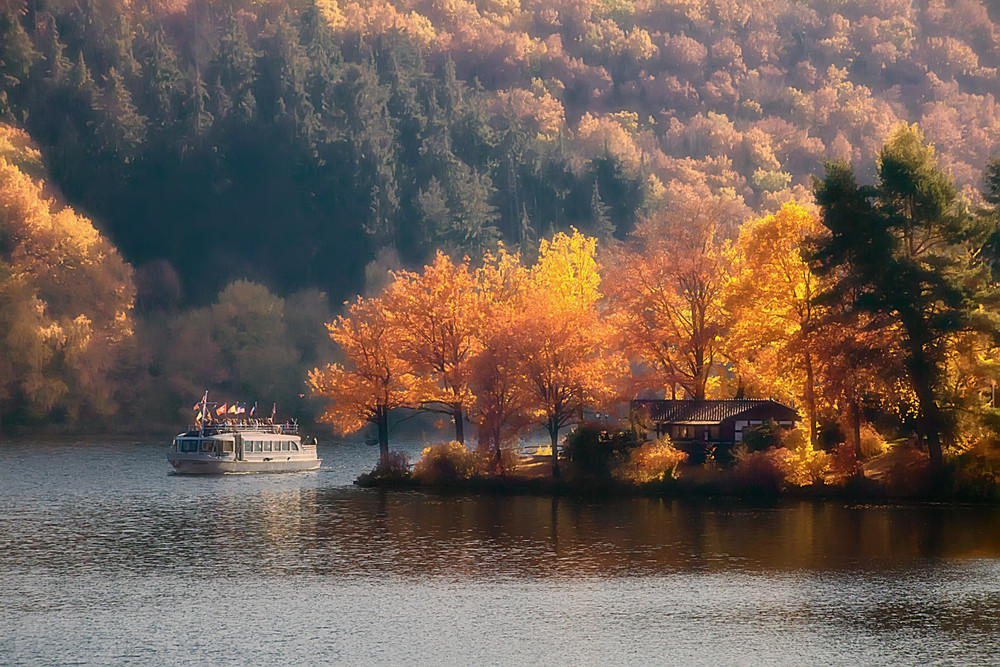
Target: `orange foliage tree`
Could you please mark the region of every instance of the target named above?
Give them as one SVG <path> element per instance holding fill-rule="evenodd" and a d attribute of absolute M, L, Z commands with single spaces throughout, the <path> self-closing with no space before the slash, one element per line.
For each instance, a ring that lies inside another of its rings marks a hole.
<path fill-rule="evenodd" d="M 381 298 L 359 299 L 349 307 L 347 313 L 328 325 L 330 336 L 343 352 L 344 362 L 331 364 L 310 372 L 308 382 L 313 394 L 330 399 L 330 404 L 321 419 L 333 423 L 337 431 L 344 435 L 358 431 L 367 423 L 373 423 L 377 428 L 380 456 L 384 459 L 388 453 L 388 418 L 391 411 L 410 404 L 414 392 L 420 392 L 420 380 L 410 372 L 410 366 L 399 354 L 399 333 Z"/>
<path fill-rule="evenodd" d="M 466 263 L 455 264 L 445 253 L 438 252 L 433 263 L 425 267 L 423 273 L 399 272 L 383 298 L 384 306 L 395 327 L 399 355 L 406 359 L 413 373 L 427 380 L 418 387 L 422 390 L 411 397 L 413 403 L 431 411 L 443 412 L 453 417 L 458 443 L 465 444 L 464 423 L 467 407 L 474 400 L 469 384 L 470 361 L 480 348 L 478 336 L 481 318 L 481 310 L 475 277 Z"/>
<path fill-rule="evenodd" d="M 704 399 L 720 361 L 720 346 L 726 323 L 722 293 L 728 274 L 727 257 L 721 237 L 724 231 L 721 224 L 729 215 L 731 202 L 705 193 L 705 197 L 689 196 L 640 223 L 626 246 L 609 254 L 607 292 L 622 345 L 630 357 L 645 364 L 650 373 L 645 377 L 649 389 L 669 388 L 671 395 L 676 395 L 679 387 L 690 398 Z"/>

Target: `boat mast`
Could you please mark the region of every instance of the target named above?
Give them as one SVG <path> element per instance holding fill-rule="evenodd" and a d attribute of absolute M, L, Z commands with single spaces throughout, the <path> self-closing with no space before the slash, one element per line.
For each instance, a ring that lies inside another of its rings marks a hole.
<path fill-rule="evenodd" d="M 204 435 L 204 425 L 208 417 L 207 406 L 208 390 L 206 390 L 203 396 L 201 403 L 201 413 L 202 417 L 199 423 L 199 435 L 200 437 Z"/>

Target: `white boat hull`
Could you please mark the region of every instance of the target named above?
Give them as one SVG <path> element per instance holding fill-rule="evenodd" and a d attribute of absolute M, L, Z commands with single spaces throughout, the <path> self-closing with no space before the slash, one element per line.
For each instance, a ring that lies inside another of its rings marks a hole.
<path fill-rule="evenodd" d="M 286 460 L 254 461 L 243 461 L 219 459 L 213 460 L 205 458 L 167 457 L 177 474 L 208 475 L 254 473 L 291 472 L 315 470 L 321 466 L 321 459 L 316 458 L 301 460 L 290 459 Z"/>

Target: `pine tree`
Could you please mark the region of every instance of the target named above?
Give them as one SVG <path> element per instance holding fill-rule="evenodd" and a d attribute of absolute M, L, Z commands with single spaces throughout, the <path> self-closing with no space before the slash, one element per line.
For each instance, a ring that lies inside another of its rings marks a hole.
<path fill-rule="evenodd" d="M 590 204 L 591 216 L 591 230 L 593 235 L 599 239 L 606 241 L 612 238 L 615 228 L 608 215 L 608 207 L 601 198 L 598 180 L 594 179 L 593 190 Z"/>
<path fill-rule="evenodd" d="M 256 80 L 256 54 L 250 43 L 247 33 L 240 16 L 233 14 L 220 37 L 217 53 L 213 63 L 213 68 L 234 105 L 235 116 L 241 123 L 249 123 L 257 111 L 257 101 L 253 90 Z"/>
<path fill-rule="evenodd" d="M 987 240 L 989 228 L 969 212 L 948 174 L 939 168 L 932 146 L 926 145 L 918 128 L 904 125 L 896 130 L 880 153 L 877 185 L 869 187 L 857 185 L 851 166 L 841 162 L 828 165 L 825 179 L 816 183 L 816 193 L 830 237 L 815 255 L 820 272 L 836 280 L 831 294 L 858 312 L 888 316 L 904 333 L 904 354 L 910 382 L 919 404 L 919 431 L 930 452 L 932 466 L 939 470 L 943 464 L 942 437 L 951 436 L 942 407 L 944 364 L 952 336 L 966 331 L 989 330 L 997 308 L 998 294 L 989 280 L 989 269 L 978 253 Z"/>
<path fill-rule="evenodd" d="M 103 92 L 94 103 L 94 110 L 99 114 L 97 135 L 100 148 L 123 164 L 129 162 L 145 137 L 146 125 L 146 118 L 138 113 L 121 75 L 113 67 L 108 71 Z"/>
<path fill-rule="evenodd" d="M 215 120 L 209 110 L 210 102 L 210 95 L 197 67 L 188 82 L 188 93 L 184 109 L 185 123 L 187 127 L 186 135 L 190 138 L 196 138 L 201 137 L 208 132 Z"/>
<path fill-rule="evenodd" d="M 161 127 L 171 126 L 177 117 L 178 100 L 183 94 L 182 75 L 178 67 L 177 59 L 162 30 L 157 29 L 151 38 L 150 49 L 145 74 L 151 114 L 157 124 Z"/>

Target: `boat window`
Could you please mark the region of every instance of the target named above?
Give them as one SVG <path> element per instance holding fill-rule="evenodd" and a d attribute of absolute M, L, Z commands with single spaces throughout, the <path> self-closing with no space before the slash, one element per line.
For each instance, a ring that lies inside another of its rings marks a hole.
<path fill-rule="evenodd" d="M 199 449 L 203 452 L 213 451 L 213 441 L 209 439 L 206 439 L 199 441 L 200 445 Z"/>
<path fill-rule="evenodd" d="M 286 441 L 282 443 L 282 451 L 290 451 L 289 447 L 290 443 Z"/>
<path fill-rule="evenodd" d="M 190 453 L 191 452 L 196 452 L 198 449 L 198 440 L 192 439 L 186 439 L 181 441 L 181 451 Z"/>
<path fill-rule="evenodd" d="M 265 442 L 263 451 L 268 452 L 272 450 L 271 442 Z"/>
<path fill-rule="evenodd" d="M 256 441 L 248 441 L 246 444 L 246 451 L 250 452 L 254 452 L 257 445 Z"/>
<path fill-rule="evenodd" d="M 299 451 L 299 449 L 298 444 L 293 442 L 292 444 L 291 442 L 291 451 Z"/>
<path fill-rule="evenodd" d="M 234 441 L 223 441 L 223 452 L 230 453 L 234 451 Z"/>

